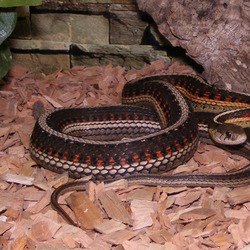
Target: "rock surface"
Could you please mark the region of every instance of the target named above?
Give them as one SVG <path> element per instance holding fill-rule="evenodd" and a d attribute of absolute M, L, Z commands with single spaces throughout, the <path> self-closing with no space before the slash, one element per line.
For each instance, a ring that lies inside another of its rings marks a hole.
<path fill-rule="evenodd" d="M 250 2 L 246 0 L 212 1 L 208 0 L 196 1 L 189 0 L 185 1 L 181 0 L 170 1 L 160 0 L 151 1 L 143 0 L 137 0 L 139 9 L 146 12 L 152 16 L 157 25 L 159 30 L 168 41 L 174 46 L 179 46 L 186 49 L 188 55 L 198 63 L 202 65 L 204 69 L 203 76 L 212 84 L 225 88 L 239 91 L 250 92 L 249 75 L 250 58 L 249 54 L 250 50 L 249 42 L 250 36 L 250 18 L 249 14 L 250 8 Z"/>

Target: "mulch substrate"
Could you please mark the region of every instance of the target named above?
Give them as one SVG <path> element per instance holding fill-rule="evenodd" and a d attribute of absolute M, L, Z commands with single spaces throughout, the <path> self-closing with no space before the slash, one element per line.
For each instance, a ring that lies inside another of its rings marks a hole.
<path fill-rule="evenodd" d="M 29 249 L 47 250 L 54 249 L 124 250 L 145 249 L 155 250 L 214 249 L 250 249 L 250 186 L 234 188 L 221 187 L 211 188 L 164 187 L 128 186 L 126 180 L 108 184 L 89 182 L 86 192 L 76 192 L 64 194 L 59 201 L 73 219 L 78 221 L 79 227 L 70 225 L 50 206 L 50 196 L 54 188 L 71 180 L 66 174 L 57 174 L 42 168 L 36 167 L 29 154 L 29 139 L 37 116 L 42 112 L 59 107 L 110 105 L 120 104 L 122 87 L 129 80 L 148 75 L 159 73 L 194 73 L 191 68 L 175 63 L 166 66 L 162 60 L 157 60 L 139 70 L 127 70 L 121 67 L 104 66 L 88 67 L 79 66 L 68 70 L 59 70 L 47 76 L 41 73 L 33 73 L 19 66 L 12 67 L 0 88 L 0 233 L 0 249 L 10 249 L 14 250 Z M 237 155 L 233 155 L 214 146 L 200 143 L 198 150 L 190 161 L 174 170 L 171 174 L 186 173 L 221 173 L 236 170 L 247 165 L 249 161 Z M 41 103 L 42 105 L 34 106 L 34 103 Z"/>

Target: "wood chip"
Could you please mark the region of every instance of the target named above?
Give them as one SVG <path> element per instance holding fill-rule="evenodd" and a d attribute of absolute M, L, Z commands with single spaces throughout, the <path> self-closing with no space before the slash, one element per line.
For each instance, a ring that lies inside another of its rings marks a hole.
<path fill-rule="evenodd" d="M 102 222 L 102 217 L 101 212 L 93 203 L 87 196 L 84 192 L 73 192 L 66 200 L 68 204 L 74 212 L 75 215 L 80 224 L 83 229 L 92 229 L 98 224 Z"/>
<path fill-rule="evenodd" d="M 5 77 L 6 85 L 1 85 L 0 96 L 1 115 L 0 140 L 0 175 L 16 177 L 8 182 L 0 178 L 0 248 L 17 250 L 22 249 L 58 249 L 62 250 L 75 249 L 104 250 L 139 249 L 165 249 L 176 250 L 189 248 L 193 250 L 208 249 L 241 249 L 248 250 L 250 242 L 250 212 L 249 187 L 235 188 L 218 187 L 214 188 L 159 187 L 148 187 L 136 185 L 128 186 L 127 180 L 120 180 L 109 184 L 89 182 L 86 186 L 86 193 L 88 197 L 83 198 L 81 193 L 71 197 L 73 203 L 81 212 L 77 217 L 84 221 L 91 221 L 90 229 L 82 229 L 68 224 L 50 207 L 50 197 L 54 188 L 68 182 L 69 178 L 67 174 L 60 175 L 36 166 L 35 162 L 30 159 L 29 150 L 29 140 L 35 121 L 32 112 L 33 108 L 39 113 L 50 110 L 56 107 L 80 107 L 88 105 L 115 105 L 121 103 L 121 93 L 126 81 L 148 75 L 164 73 L 194 73 L 193 69 L 175 62 L 165 66 L 163 60 L 158 60 L 145 65 L 140 69 L 127 70 L 123 67 L 114 67 L 110 65 L 89 67 L 77 66 L 67 70 L 58 70 L 49 75 L 41 73 L 31 73 L 24 69 L 15 68 Z M 248 164 L 249 160 L 229 153 L 212 145 L 200 143 L 197 151 L 190 161 L 166 174 L 221 173 L 237 170 Z M 65 201 L 71 193 L 66 193 L 59 197 L 60 206 L 75 220 L 74 214 Z M 97 209 L 97 217 L 88 215 Z M 30 183 L 25 181 L 27 177 L 32 177 Z M 36 106 L 35 102 L 40 102 L 41 106 Z"/>
<path fill-rule="evenodd" d="M 46 241 L 52 238 L 57 230 L 61 227 L 61 225 L 57 223 L 56 223 L 52 220 L 51 220 L 43 218 L 41 220 L 37 221 L 32 225 L 31 230 L 31 235 L 38 241 Z"/>
<path fill-rule="evenodd" d="M 101 201 L 102 206 L 105 210 L 109 217 L 115 220 L 122 222 L 126 224 L 131 224 L 131 220 L 130 215 L 123 204 L 121 202 L 119 198 L 116 193 L 112 190 L 109 190 L 105 192 L 99 197 L 100 203 Z"/>
<path fill-rule="evenodd" d="M 169 232 L 166 230 L 151 230 L 153 231 L 149 231 L 149 235 L 150 239 L 156 243 L 160 244 L 164 244 L 166 242 L 170 242 L 173 235 L 173 234 Z"/>
<path fill-rule="evenodd" d="M 227 193 L 226 195 L 228 198 L 230 204 L 234 206 L 238 204 L 247 203 L 245 202 L 250 202 L 250 195 L 249 197 L 250 190 L 250 186 L 246 186 L 246 187 L 235 188 L 235 189 Z"/>
<path fill-rule="evenodd" d="M 14 193 L 9 192 L 5 190 L 6 191 L 1 191 L 0 189 L 0 204 L 5 204 L 3 205 L 7 208 L 12 208 L 16 210 L 21 211 L 23 208 L 24 197 L 22 195 Z"/>
<path fill-rule="evenodd" d="M 15 239 L 12 245 L 12 249 L 15 250 L 24 249 L 25 247 L 28 243 L 28 237 L 25 235 L 21 237 Z"/>
<path fill-rule="evenodd" d="M 145 227 L 151 226 L 153 223 L 153 217 L 155 214 L 157 210 L 157 202 L 151 201 L 133 200 L 131 203 L 131 209 L 132 213 L 131 216 L 133 220 L 133 229 L 136 230 L 141 229 Z"/>
<path fill-rule="evenodd" d="M 225 216 L 226 218 L 230 218 L 245 219 L 248 215 L 249 217 L 249 211 L 243 210 L 244 209 L 240 210 L 236 210 L 231 209 L 227 210 L 225 212 Z"/>
<path fill-rule="evenodd" d="M 118 221 L 112 220 L 107 220 L 102 223 L 95 225 L 94 229 L 101 233 L 106 234 L 108 234 L 113 233 L 117 231 L 126 229 L 126 225 L 125 225 L 122 223 Z"/>
<path fill-rule="evenodd" d="M 6 222 L 0 220 L 0 235 L 4 234 L 6 231 L 13 227 L 13 224 Z"/>
<path fill-rule="evenodd" d="M 169 249 L 164 247 L 166 246 L 162 245 L 153 243 L 146 243 L 140 240 L 137 241 L 127 241 L 123 244 L 122 245 L 125 250 L 131 250 L 135 249 L 140 250 L 148 249 L 153 250 L 162 250 Z"/>
<path fill-rule="evenodd" d="M 112 248 L 112 244 L 108 243 L 107 242 L 103 240 L 99 237 L 100 238 L 96 238 L 93 242 L 93 243 L 88 246 L 88 250 L 101 250 L 99 249 L 106 250 L 111 250 Z"/>
<path fill-rule="evenodd" d="M 231 236 L 229 234 L 225 234 L 220 233 L 216 234 L 215 234 L 209 237 L 218 247 L 224 247 L 222 248 L 229 247 L 230 247 L 231 240 Z"/>
<path fill-rule="evenodd" d="M 66 237 L 69 237 L 74 240 L 74 242 L 79 244 L 81 246 L 87 248 L 93 243 L 93 240 L 86 232 L 79 228 L 71 225 L 65 224 L 63 224 L 54 235 L 54 238 L 58 240 L 62 240 Z M 64 242 L 64 243 L 68 244 L 72 244 L 73 243 L 68 241 L 70 240 L 67 238 L 66 242 L 65 239 Z"/>
<path fill-rule="evenodd" d="M 121 231 L 116 231 L 116 232 L 104 235 L 101 237 L 103 240 L 112 244 L 119 245 L 117 244 L 122 244 L 126 241 L 132 238 L 137 234 L 136 232 L 132 232 L 128 230 L 119 230 Z"/>
<path fill-rule="evenodd" d="M 207 218 L 216 214 L 216 211 L 212 210 L 214 209 L 204 208 L 195 208 L 193 209 L 181 214 L 179 217 L 179 219 L 183 220 L 184 222 L 188 222 L 196 220 L 200 220 L 207 219 Z"/>
<path fill-rule="evenodd" d="M 142 189 L 138 189 L 132 190 L 132 191 L 128 193 L 127 200 L 135 200 L 133 199 L 140 200 L 145 200 L 152 201 L 153 199 L 153 197 L 155 192 L 155 188 L 144 188 Z"/>
<path fill-rule="evenodd" d="M 47 190 L 43 195 L 39 201 L 33 206 L 27 209 L 28 212 L 34 213 L 38 213 L 44 209 L 49 203 L 50 205 L 50 199 L 52 192 L 52 190 Z"/>
<path fill-rule="evenodd" d="M 201 195 L 202 194 L 200 190 L 194 190 L 196 189 L 192 190 L 194 191 L 184 192 L 180 196 L 176 198 L 175 203 L 175 204 L 180 206 L 184 206 L 188 204 L 190 204 L 199 199 Z"/>
<path fill-rule="evenodd" d="M 32 185 L 33 183 L 34 178 L 33 177 L 23 176 L 12 174 L 6 173 L 1 176 L 2 179 L 8 182 L 22 184 L 28 186 Z"/>

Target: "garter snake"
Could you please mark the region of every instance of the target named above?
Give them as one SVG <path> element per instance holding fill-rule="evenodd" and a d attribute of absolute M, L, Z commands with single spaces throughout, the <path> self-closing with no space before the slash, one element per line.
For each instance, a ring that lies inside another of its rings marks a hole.
<path fill-rule="evenodd" d="M 224 137 L 218 141 L 231 143 L 235 140 L 240 143 L 239 154 L 243 148 L 247 157 L 250 150 L 250 143 L 245 134 L 240 133 L 235 136 L 235 131 L 224 123 L 233 123 L 239 125 L 248 124 L 250 117 L 250 96 L 245 94 L 237 93 L 211 87 L 200 77 L 188 75 L 156 75 L 131 81 L 125 84 L 122 95 L 122 102 L 127 106 L 115 106 L 88 108 L 66 108 L 53 110 L 42 115 L 37 121 L 32 134 L 30 152 L 33 159 L 41 166 L 58 173 L 67 172 L 74 178 L 90 175 L 95 179 L 111 182 L 115 179 L 125 177 L 131 183 L 150 185 L 195 186 L 242 186 L 250 183 L 250 165 L 239 171 L 223 174 L 201 175 L 184 175 L 168 176 L 158 174 L 174 168 L 190 159 L 197 148 L 199 137 L 207 136 L 208 125 L 214 122 L 229 130 L 218 135 L 219 129 L 213 129 L 216 133 L 210 133 L 215 137 Z M 84 189 L 84 182 L 77 182 L 63 185 L 54 191 L 52 198 L 52 204 L 59 210 L 57 199 L 60 193 L 68 189 Z M 236 121 L 231 118 L 233 113 L 240 114 Z M 225 147 L 233 152 L 235 148 Z M 226 112 L 225 118 L 221 113 Z"/>

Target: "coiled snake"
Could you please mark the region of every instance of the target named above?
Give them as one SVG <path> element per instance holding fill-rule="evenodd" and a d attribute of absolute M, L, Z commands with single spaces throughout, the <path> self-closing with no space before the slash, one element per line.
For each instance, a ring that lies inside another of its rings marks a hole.
<path fill-rule="evenodd" d="M 67 171 L 71 177 L 78 178 L 91 174 L 93 178 L 110 182 L 117 178 L 127 178 L 128 182 L 149 185 L 161 185 L 214 186 L 218 185 L 229 186 L 238 186 L 250 184 L 250 165 L 236 172 L 222 174 L 194 175 L 182 175 L 168 176 L 159 174 L 174 168 L 190 159 L 195 151 L 200 138 L 208 138 L 208 126 L 213 137 L 219 144 L 240 144 L 236 146 L 223 146 L 230 150 L 239 153 L 243 153 L 248 156 L 250 151 L 249 131 L 250 123 L 250 95 L 230 92 L 212 87 L 199 77 L 188 75 L 156 75 L 127 82 L 123 90 L 122 97 L 123 106 L 116 106 L 88 108 L 69 108 L 57 109 L 44 114 L 37 121 L 32 134 L 30 152 L 32 158 L 41 166 L 60 173 Z M 66 184 L 56 190 L 52 197 L 52 203 L 57 206 L 56 200 L 60 192 L 68 188 L 83 189 L 83 182 L 76 182 L 70 184 Z M 241 129 L 242 125 L 246 130 Z"/>

